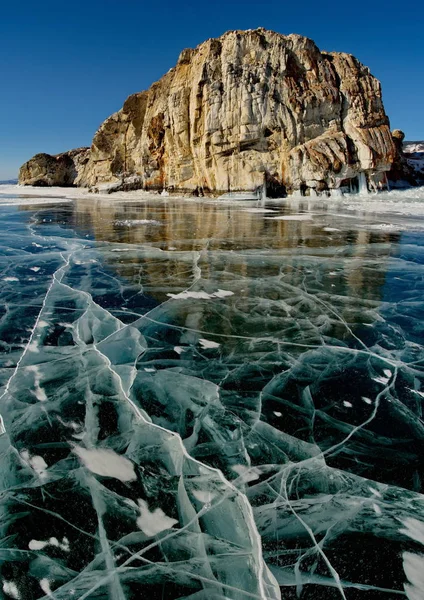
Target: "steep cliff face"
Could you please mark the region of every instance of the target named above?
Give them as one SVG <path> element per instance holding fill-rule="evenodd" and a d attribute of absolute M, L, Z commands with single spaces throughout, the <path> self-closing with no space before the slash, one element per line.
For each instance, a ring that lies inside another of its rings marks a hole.
<path fill-rule="evenodd" d="M 24 185 L 41 186 L 70 186 L 74 185 L 79 173 L 84 167 L 89 159 L 90 149 L 85 147 L 76 149 L 57 155 L 51 155 L 44 153 L 37 154 L 22 166 L 19 173 L 19 183 Z"/>
<path fill-rule="evenodd" d="M 78 172 L 76 183 L 83 186 L 94 186 L 108 182 L 118 182 L 135 176 L 140 186 L 159 189 L 219 191 L 236 190 L 252 190 L 262 185 L 265 179 L 276 189 L 298 189 L 304 186 L 320 189 L 338 187 L 342 180 L 355 177 L 361 170 L 370 174 L 388 170 L 395 157 L 395 149 L 382 103 L 380 83 L 353 57 L 346 54 L 321 52 L 311 40 L 297 35 L 286 36 L 260 29 L 253 31 L 230 31 L 218 39 L 208 40 L 193 50 L 187 49 L 181 53 L 177 65 L 147 91 L 129 97 L 121 110 L 107 119 L 95 134 L 88 161 Z"/>

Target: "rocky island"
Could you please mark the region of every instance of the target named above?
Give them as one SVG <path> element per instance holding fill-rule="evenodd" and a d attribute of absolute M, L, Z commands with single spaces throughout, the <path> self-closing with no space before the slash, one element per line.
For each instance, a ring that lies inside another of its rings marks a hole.
<path fill-rule="evenodd" d="M 256 30 L 227 32 L 220 38 L 207 40 L 196 48 L 182 50 L 176 65 L 146 91 L 131 95 L 120 110 L 105 120 L 96 133 L 90 148 L 79 148 L 56 156 L 37 154 L 20 168 L 19 181 L 22 185 L 73 185 L 93 188 L 108 184 L 111 190 L 141 188 L 151 190 L 166 189 L 180 193 L 215 194 L 240 190 L 256 190 L 266 183 L 268 195 L 283 195 L 297 191 L 308 194 L 333 189 L 357 189 L 366 184 L 374 189 L 387 185 L 387 173 L 395 163 L 397 178 L 402 177 L 400 133 L 393 139 L 383 104 L 380 82 L 354 56 L 344 53 L 320 51 L 313 41 L 299 35 L 284 35 L 260 28 Z"/>

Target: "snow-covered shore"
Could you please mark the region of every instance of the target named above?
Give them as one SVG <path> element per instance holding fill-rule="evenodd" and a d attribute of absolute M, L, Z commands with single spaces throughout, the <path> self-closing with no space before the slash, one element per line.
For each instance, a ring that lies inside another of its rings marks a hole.
<path fill-rule="evenodd" d="M 336 213 L 374 214 L 389 219 L 407 218 L 410 222 L 414 217 L 421 228 L 424 217 L 424 187 L 363 195 L 355 194 L 338 197 L 307 197 L 293 196 L 282 199 L 266 199 L 265 205 L 289 205 L 294 209 L 310 211 L 325 205 Z M 113 203 L 124 202 L 162 201 L 166 199 L 157 193 L 139 190 L 109 194 L 105 191 L 95 194 L 88 192 L 88 188 L 36 187 L 13 185 L 0 185 L 0 206 L 46 204 L 52 204 L 60 202 L 72 202 L 78 200 Z M 239 208 L 250 210 L 258 204 L 255 202 L 226 201 L 213 198 L 195 198 L 191 196 L 172 196 L 167 199 L 216 203 L 235 204 Z"/>
<path fill-rule="evenodd" d="M 21 200 L 31 198 L 37 198 L 45 200 L 53 200 L 63 199 L 70 200 L 82 198 L 116 200 L 127 200 L 125 201 L 160 198 L 158 194 L 140 190 L 125 192 L 118 192 L 110 194 L 105 191 L 94 194 L 88 191 L 88 188 L 72 187 L 40 187 L 0 184 L 0 204 L 4 204 L 5 196 L 13 196 L 17 203 L 22 203 Z"/>

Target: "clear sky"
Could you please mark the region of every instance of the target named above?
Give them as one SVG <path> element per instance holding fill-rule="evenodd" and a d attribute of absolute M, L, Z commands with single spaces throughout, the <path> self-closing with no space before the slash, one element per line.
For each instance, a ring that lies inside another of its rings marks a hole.
<path fill-rule="evenodd" d="M 269 28 L 284 34 L 297 33 L 312 38 L 321 50 L 349 52 L 358 57 L 382 82 L 384 103 L 393 128 L 402 128 L 409 139 L 424 139 L 423 99 L 424 95 L 423 40 L 424 7 L 421 2 L 369 0 L 346 1 L 308 0 L 199 0 L 195 1 L 93 0 L 54 1 L 4 0 L 0 15 L 0 179 L 15 177 L 21 164 L 37 152 L 58 153 L 74 147 L 89 145 L 96 129 L 107 116 L 119 109 L 129 94 L 145 89 L 175 64 L 181 50 L 186 47 L 194 47 L 206 39 L 218 36 L 230 29 Z"/>

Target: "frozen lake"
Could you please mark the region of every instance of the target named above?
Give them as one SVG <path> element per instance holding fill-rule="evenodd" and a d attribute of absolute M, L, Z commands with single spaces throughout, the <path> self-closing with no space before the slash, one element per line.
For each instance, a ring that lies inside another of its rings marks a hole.
<path fill-rule="evenodd" d="M 1 463 L 1 582 L 4 598 L 23 599 L 208 600 L 301 599 L 393 600 L 401 597 L 422 598 L 424 563 L 424 189 L 365 197 L 270 200 L 265 204 L 167 198 L 138 193 L 85 197 L 81 190 L 39 190 L 0 185 Z"/>

